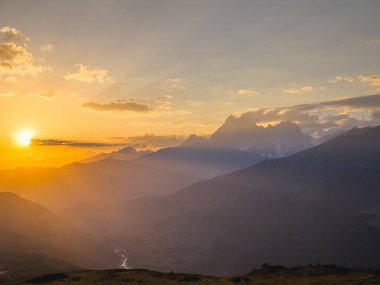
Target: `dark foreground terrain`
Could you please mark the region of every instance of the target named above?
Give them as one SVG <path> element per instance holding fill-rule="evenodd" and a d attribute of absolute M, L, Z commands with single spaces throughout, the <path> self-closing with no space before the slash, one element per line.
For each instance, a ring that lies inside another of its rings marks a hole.
<path fill-rule="evenodd" d="M 245 284 L 286 285 L 321 284 L 325 285 L 352 284 L 380 284 L 380 271 L 357 269 L 350 269 L 340 268 L 333 266 L 315 266 L 287 268 L 282 266 L 275 266 L 263 265 L 263 267 L 243 276 L 225 277 L 216 277 L 190 274 L 172 273 L 164 273 L 146 270 L 133 269 L 127 270 L 118 269 L 114 270 L 90 271 L 82 271 L 67 273 L 60 273 L 42 276 L 28 281 L 14 284 L 74 284 L 78 285 L 93 284 L 193 284 Z"/>

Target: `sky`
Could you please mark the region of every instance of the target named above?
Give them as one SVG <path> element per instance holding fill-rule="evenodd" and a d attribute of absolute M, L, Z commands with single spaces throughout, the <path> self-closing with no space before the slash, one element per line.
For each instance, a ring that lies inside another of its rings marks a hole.
<path fill-rule="evenodd" d="M 229 115 L 278 108 L 331 101 L 380 93 L 380 0 L 195 0 L 133 0 L 118 1 L 80 0 L 23 0 L 0 1 L 0 168 L 23 166 L 59 166 L 101 151 L 110 151 L 130 143 L 141 147 L 156 148 L 176 144 L 190 134 L 206 135 L 212 133 Z M 23 130 L 30 130 L 41 145 L 27 148 L 14 144 L 14 137 Z"/>

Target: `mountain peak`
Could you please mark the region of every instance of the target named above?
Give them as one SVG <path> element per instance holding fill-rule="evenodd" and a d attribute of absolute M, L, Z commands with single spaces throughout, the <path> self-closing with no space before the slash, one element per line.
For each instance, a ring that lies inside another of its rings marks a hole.
<path fill-rule="evenodd" d="M 132 146 L 127 146 L 123 148 L 117 151 L 117 152 L 122 153 L 132 154 L 136 154 L 139 152 Z"/>
<path fill-rule="evenodd" d="M 233 116 L 229 116 L 224 123 L 211 137 L 211 143 L 217 146 L 227 148 L 233 148 L 242 150 L 260 152 L 263 156 L 272 157 L 286 156 L 311 146 L 311 140 L 309 136 L 303 134 L 299 126 L 295 123 L 289 120 L 281 122 L 275 125 L 270 125 L 267 127 L 259 126 L 253 117 L 252 118 L 248 112 L 239 117 Z"/>

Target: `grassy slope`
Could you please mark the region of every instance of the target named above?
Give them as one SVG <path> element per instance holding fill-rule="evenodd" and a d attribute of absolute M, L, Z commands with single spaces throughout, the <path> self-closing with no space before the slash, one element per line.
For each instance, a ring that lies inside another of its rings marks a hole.
<path fill-rule="evenodd" d="M 52 275 L 43 276 L 33 280 L 19 284 L 54 284 L 69 285 L 106 284 L 110 285 L 125 284 L 155 284 L 159 285 L 196 284 L 214 284 L 218 285 L 237 284 L 274 285 L 296 285 L 319 284 L 323 285 L 358 284 L 364 285 L 371 284 L 380 284 L 380 274 L 370 270 L 350 270 L 331 267 L 321 267 L 307 267 L 288 269 L 281 267 L 268 267 L 254 271 L 244 276 L 238 276 L 230 278 L 224 277 L 214 277 L 190 274 L 170 273 L 163 273 L 145 270 L 115 270 L 93 271 L 83 271 L 68 273 L 60 273 Z"/>

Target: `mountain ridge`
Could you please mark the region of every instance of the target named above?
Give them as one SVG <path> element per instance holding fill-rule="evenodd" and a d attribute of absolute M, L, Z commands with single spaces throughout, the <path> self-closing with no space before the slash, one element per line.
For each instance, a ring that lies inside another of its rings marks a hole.
<path fill-rule="evenodd" d="M 264 262 L 292 265 L 310 263 L 332 263 L 348 266 L 380 266 L 380 260 L 376 253 L 380 249 L 376 241 L 380 236 L 380 229 L 370 223 L 371 217 L 361 214 L 365 210 L 380 205 L 380 191 L 379 167 L 380 153 L 378 146 L 380 139 L 380 126 L 359 131 L 355 130 L 328 142 L 285 158 L 269 159 L 244 169 L 194 184 L 166 197 L 144 199 L 128 203 L 125 207 L 123 224 L 135 229 L 131 232 L 120 224 L 119 234 L 115 234 L 114 240 L 122 244 L 121 237 L 126 241 L 124 245 L 131 256 L 131 264 L 162 270 L 174 267 L 174 270 L 212 274 L 230 273 L 237 274 L 244 268 Z M 151 256 L 151 260 L 142 259 L 141 256 Z M 174 254 L 176 247 L 181 249 L 178 254 Z M 165 264 L 158 261 L 166 260 Z M 138 246 L 134 243 L 139 240 Z"/>

